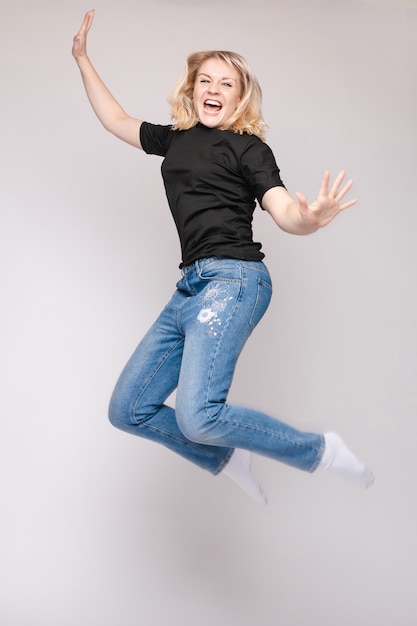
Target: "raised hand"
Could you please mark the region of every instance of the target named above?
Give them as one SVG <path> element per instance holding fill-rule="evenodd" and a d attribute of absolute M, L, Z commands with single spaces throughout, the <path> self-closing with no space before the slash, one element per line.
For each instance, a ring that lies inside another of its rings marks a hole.
<path fill-rule="evenodd" d="M 86 13 L 83 21 L 81 26 L 79 32 L 74 36 L 73 41 L 72 53 L 75 59 L 78 59 L 86 55 L 86 49 L 87 35 L 92 25 L 95 13 L 95 10 L 91 10 Z"/>
<path fill-rule="evenodd" d="M 349 180 L 344 186 L 342 186 L 345 176 L 345 172 L 341 170 L 329 190 L 330 178 L 330 172 L 325 171 L 316 200 L 309 204 L 303 194 L 299 192 L 295 194 L 299 202 L 301 218 L 307 223 L 310 223 L 318 228 L 325 226 L 332 220 L 342 211 L 356 204 L 358 200 L 354 199 L 342 203 L 343 199 L 351 188 L 353 184 L 353 180 Z"/>

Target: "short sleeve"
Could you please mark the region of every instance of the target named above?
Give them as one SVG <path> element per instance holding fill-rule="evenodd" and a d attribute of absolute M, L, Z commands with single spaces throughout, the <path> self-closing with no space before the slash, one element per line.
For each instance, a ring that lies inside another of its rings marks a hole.
<path fill-rule="evenodd" d="M 241 157 L 241 161 L 242 173 L 253 193 L 260 205 L 263 196 L 270 188 L 278 186 L 285 187 L 280 175 L 280 171 L 278 167 L 273 153 L 270 147 L 260 139 L 252 136 L 248 145 Z"/>
<path fill-rule="evenodd" d="M 140 142 L 143 149 L 147 154 L 152 154 L 165 157 L 169 146 L 172 133 L 170 125 L 157 125 L 146 122 L 142 122 L 140 129 Z"/>

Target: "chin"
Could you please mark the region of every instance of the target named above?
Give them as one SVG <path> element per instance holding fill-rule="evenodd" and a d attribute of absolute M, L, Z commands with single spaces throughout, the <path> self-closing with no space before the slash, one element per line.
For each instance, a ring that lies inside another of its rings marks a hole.
<path fill-rule="evenodd" d="M 216 119 L 209 117 L 203 116 L 199 118 L 199 119 L 202 124 L 210 128 L 216 128 L 222 126 L 224 122 L 224 119 Z"/>
<path fill-rule="evenodd" d="M 200 120 L 203 125 L 210 128 L 216 128 L 222 124 L 220 124 L 212 120 L 208 120 L 206 121 L 204 120 Z"/>

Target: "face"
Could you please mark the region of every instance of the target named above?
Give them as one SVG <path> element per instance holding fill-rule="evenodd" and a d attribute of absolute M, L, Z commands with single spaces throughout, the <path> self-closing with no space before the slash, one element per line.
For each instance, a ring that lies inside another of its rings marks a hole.
<path fill-rule="evenodd" d="M 230 64 L 220 59 L 212 58 L 202 63 L 197 73 L 193 94 L 193 104 L 198 117 L 201 123 L 208 127 L 213 128 L 223 126 L 227 126 L 227 121 L 235 111 L 240 101 L 241 89 L 241 81 L 238 71 Z"/>

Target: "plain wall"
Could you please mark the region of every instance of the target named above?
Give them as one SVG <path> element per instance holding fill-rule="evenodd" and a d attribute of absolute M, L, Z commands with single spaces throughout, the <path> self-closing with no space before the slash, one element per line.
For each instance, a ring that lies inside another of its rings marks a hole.
<path fill-rule="evenodd" d="M 346 168 L 360 202 L 327 228 L 305 239 L 280 232 L 266 213 L 256 209 L 255 238 L 262 241 L 274 283 L 274 303 L 241 357 L 231 395 L 233 401 L 261 409 L 307 431 L 336 430 L 377 475 L 374 487 L 367 492 L 325 473 L 311 476 L 257 456 L 253 466 L 270 498 L 267 510 L 258 507 L 226 478 L 210 476 L 156 445 L 114 430 L 107 421 L 107 405 L 115 380 L 128 357 L 173 290 L 179 271 L 179 245 L 163 192 L 159 157 L 148 157 L 105 133 L 90 110 L 71 51 L 72 40 L 88 7 L 79 0 L 0 0 L 1 34 L 0 269 L 1 288 L 0 501 L 0 622 L 5 626 L 231 626 L 335 626 L 415 626 L 416 541 L 415 454 L 417 431 L 416 344 L 416 115 L 417 3 L 350 0 L 194 0 L 170 1 L 96 0 L 96 19 L 89 40 L 89 54 L 102 77 L 129 113 L 156 123 L 170 122 L 166 97 L 189 52 L 209 47 L 237 50 L 247 58 L 262 84 L 269 139 L 288 189 L 315 198 L 323 171 Z"/>

